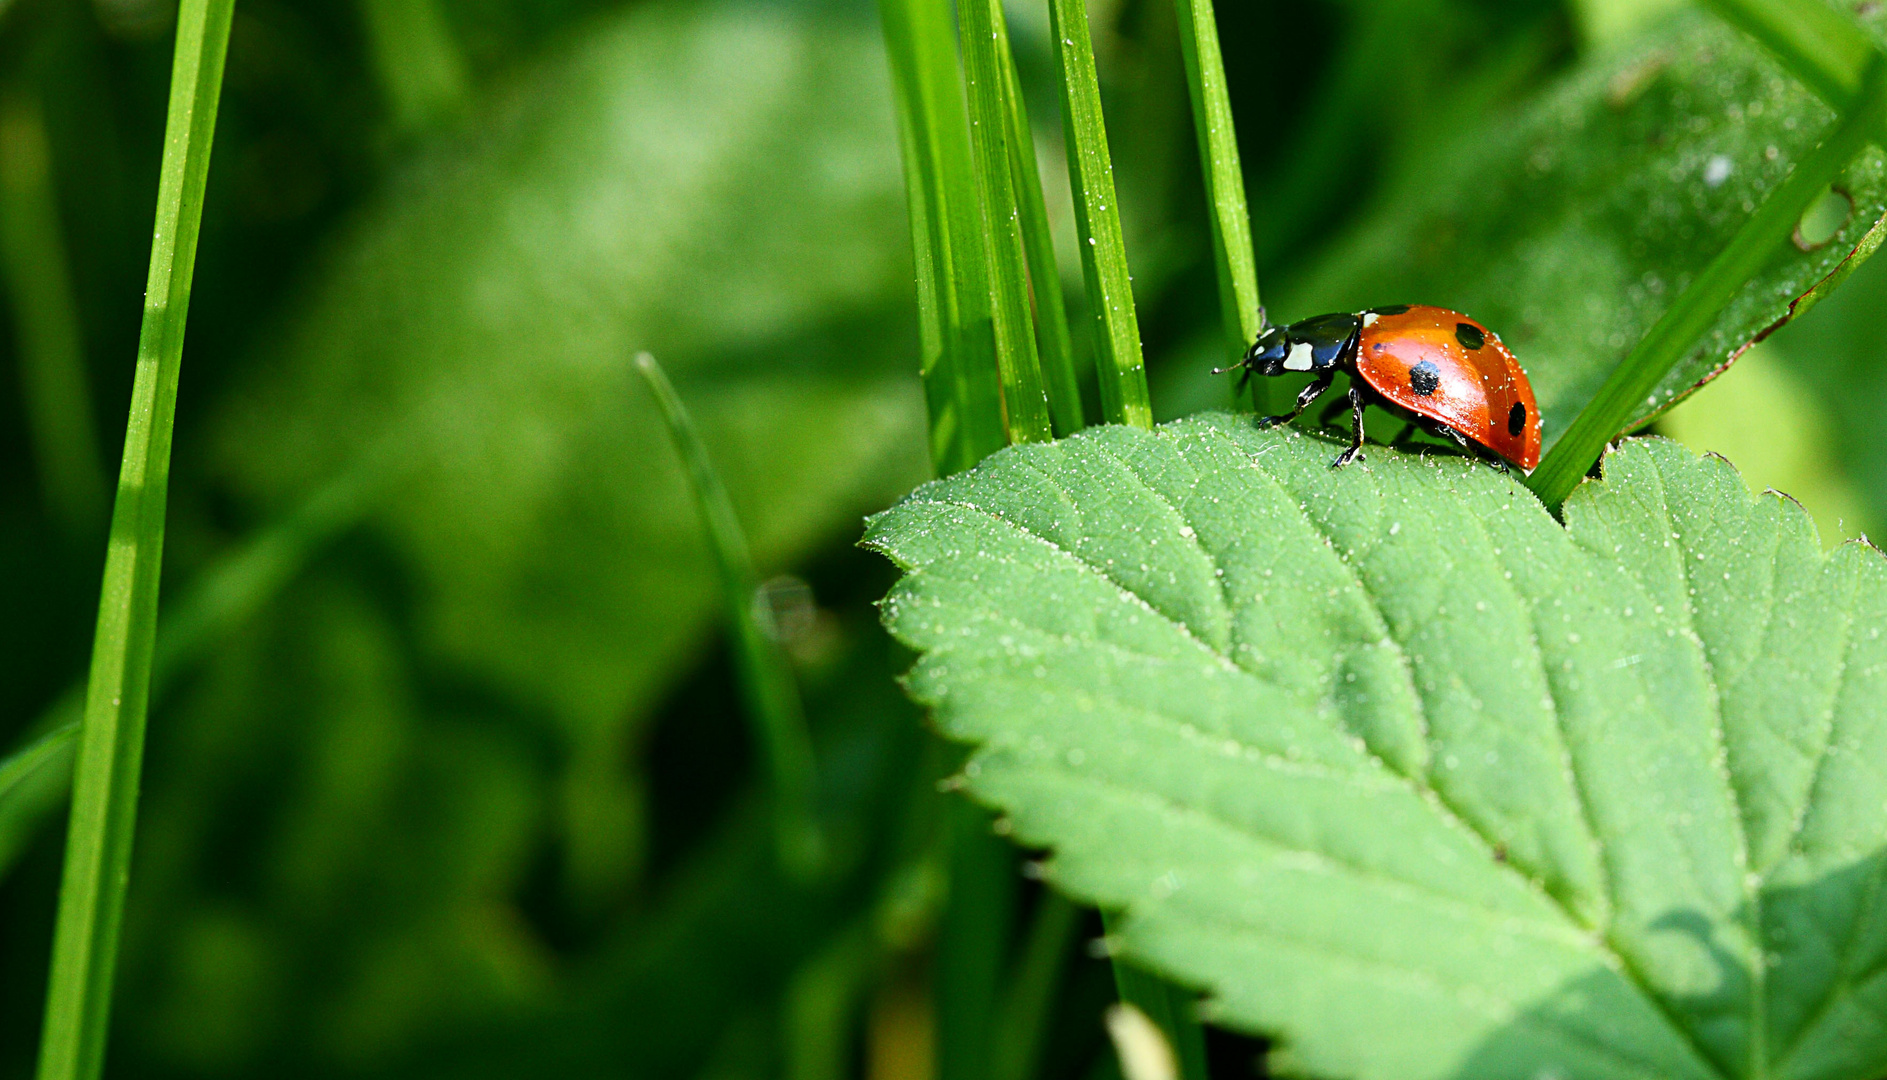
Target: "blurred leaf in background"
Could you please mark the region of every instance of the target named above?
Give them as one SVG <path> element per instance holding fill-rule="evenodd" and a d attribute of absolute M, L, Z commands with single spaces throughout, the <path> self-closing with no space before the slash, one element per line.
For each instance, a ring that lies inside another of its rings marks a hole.
<path fill-rule="evenodd" d="M 1426 154 L 1411 154 L 1374 209 L 1279 306 L 1285 318 L 1394 302 L 1438 303 L 1467 312 L 1495 327 L 1527 366 L 1540 402 L 1548 446 L 1632 345 L 1832 122 L 1832 111 L 1736 31 L 1694 11 L 1599 54 L 1512 119 L 1437 137 Z M 1775 258 L 1756 284 L 1739 295 L 1698 349 L 1667 377 L 1641 411 L 1649 419 L 1731 360 L 1741 347 L 1797 313 L 1798 299 L 1839 279 L 1879 242 L 1869 233 L 1887 206 L 1887 158 L 1869 149 L 1835 185 L 1842 212 Z"/>
<path fill-rule="evenodd" d="M 856 10 L 660 3 L 595 16 L 495 84 L 463 136 L 448 134 L 417 150 L 337 233 L 277 314 L 256 325 L 235 388 L 179 440 L 214 472 L 218 514 L 254 521 L 285 512 L 335 479 L 384 469 L 392 490 L 364 527 L 206 668 L 155 722 L 125 959 L 119 1066 L 224 1076 L 297 1060 L 314 1073 L 386 1062 L 423 1034 L 544 1000 L 561 984 L 563 951 L 589 945 L 653 899 L 637 896 L 648 845 L 641 735 L 660 700 L 700 660 L 716 607 L 715 579 L 665 429 L 630 364 L 637 349 L 659 352 L 695 411 L 766 569 L 855 537 L 859 519 L 927 474 L 896 142 L 876 26 Z M 882 660 L 867 666 L 877 705 L 852 725 L 917 733 Z M 738 727 L 708 726 L 724 743 L 696 784 L 733 793 L 748 765 Z M 908 758 L 880 747 L 852 770 L 852 801 L 905 782 Z M 850 656 L 860 632 L 827 630 L 808 655 L 816 673 Z M 709 802 L 683 836 L 709 835 L 730 807 Z M 232 335 L 226 325 L 191 339 L 210 355 Z M 817 939 L 783 939 L 781 964 Z M 879 839 L 851 836 L 853 865 Z M 179 499 L 181 516 L 201 506 L 201 489 Z"/>
<path fill-rule="evenodd" d="M 638 719 L 695 647 L 712 612 L 715 583 L 682 478 L 629 361 L 643 347 L 663 358 L 702 425 L 764 565 L 779 565 L 852 527 L 858 516 L 924 476 L 921 402 L 912 376 L 908 268 L 898 215 L 901 189 L 876 40 L 868 23 L 814 25 L 787 12 L 657 5 L 608 21 L 498 95 L 473 147 L 431 156 L 338 245 L 249 386 L 232 398 L 217 428 L 223 470 L 244 497 L 269 506 L 387 454 L 406 474 L 376 522 L 408 582 L 418 646 L 426 657 L 547 718 L 568 761 L 560 803 L 572 888 L 599 903 L 634 875 L 634 779 L 622 774 Z"/>
<path fill-rule="evenodd" d="M 1878 547 L 1880 526 L 1887 522 L 1887 455 L 1880 448 L 1887 445 L 1887 342 L 1881 341 L 1881 319 L 1887 316 L 1887 262 L 1869 261 L 1837 291 L 1800 321 L 1783 328 L 1771 341 L 1777 366 L 1794 388 L 1768 402 L 1749 400 L 1745 409 L 1766 414 L 1764 421 L 1748 421 L 1772 427 L 1791 424 L 1791 413 L 1803 419 L 1787 437 L 1801 443 L 1804 462 L 1821 463 L 1821 481 L 1845 484 L 1860 504 L 1849 512 L 1840 498 L 1830 498 L 1825 507 L 1808 502 L 1815 515 L 1841 514 L 1848 534 L 1866 530 Z M 1801 413 L 1790 398 L 1798 398 L 1807 409 Z M 1730 449 L 1724 449 L 1731 462 L 1742 463 Z"/>

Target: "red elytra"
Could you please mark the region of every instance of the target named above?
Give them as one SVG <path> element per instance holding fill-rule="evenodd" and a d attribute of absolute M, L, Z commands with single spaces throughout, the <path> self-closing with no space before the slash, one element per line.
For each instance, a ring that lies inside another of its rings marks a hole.
<path fill-rule="evenodd" d="M 1527 471 L 1536 466 L 1540 455 L 1540 421 L 1534 394 L 1524 369 L 1496 335 L 1477 321 L 1449 309 L 1423 305 L 1400 305 L 1351 314 L 1324 315 L 1264 331 L 1240 365 L 1245 376 L 1311 373 L 1316 377 L 1300 396 L 1292 413 L 1263 420 L 1268 424 L 1292 420 L 1327 389 L 1338 370 L 1353 377 L 1348 400 L 1353 413 L 1353 443 L 1334 463 L 1340 467 L 1362 456 L 1362 409 L 1373 404 L 1435 433 L 1487 451 Z"/>

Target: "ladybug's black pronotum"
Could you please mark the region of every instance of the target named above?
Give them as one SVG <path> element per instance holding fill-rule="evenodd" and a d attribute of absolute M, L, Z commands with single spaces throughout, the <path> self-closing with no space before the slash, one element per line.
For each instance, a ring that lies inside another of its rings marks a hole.
<path fill-rule="evenodd" d="M 1372 404 L 1471 449 L 1479 447 L 1526 471 L 1537 465 L 1540 454 L 1540 418 L 1527 373 L 1494 333 L 1463 314 L 1434 306 L 1398 305 L 1360 312 L 1323 315 L 1284 326 L 1266 327 L 1240 364 L 1228 370 L 1241 370 L 1240 388 L 1253 375 L 1313 374 L 1315 380 L 1301 392 L 1291 413 L 1262 419 L 1266 426 L 1294 419 L 1327 390 L 1339 370 L 1351 376 L 1352 443 L 1333 463 L 1339 467 L 1361 458 L 1363 447 L 1363 409 Z"/>

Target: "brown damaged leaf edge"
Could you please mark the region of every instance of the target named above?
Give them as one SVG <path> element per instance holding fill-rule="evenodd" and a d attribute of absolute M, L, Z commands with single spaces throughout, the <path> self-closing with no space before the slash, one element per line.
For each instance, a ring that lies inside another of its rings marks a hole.
<path fill-rule="evenodd" d="M 1749 349 L 1808 311 L 1835 288 L 1878 249 L 1887 238 L 1887 213 L 1883 213 L 1839 263 L 1808 289 L 1790 301 L 1784 313 L 1736 348 L 1719 364 L 1686 390 L 1673 396 L 1656 410 L 1634 421 L 1624 429 L 1626 433 L 1638 432 L 1658 419 L 1729 369 Z M 1845 195 L 1849 194 L 1838 184 L 1830 189 Z"/>

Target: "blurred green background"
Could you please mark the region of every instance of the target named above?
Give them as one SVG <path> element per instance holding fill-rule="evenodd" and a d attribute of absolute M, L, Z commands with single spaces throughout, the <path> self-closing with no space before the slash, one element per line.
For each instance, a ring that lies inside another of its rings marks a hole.
<path fill-rule="evenodd" d="M 876 627 L 891 568 L 853 549 L 861 518 L 928 477 L 911 258 L 888 77 L 870 0 L 240 0 L 213 162 L 181 393 L 165 592 L 172 611 L 262 537 L 284 542 L 279 586 L 249 590 L 255 612 L 181 657 L 154 706 L 109 1069 L 122 1076 L 926 1076 L 945 802 L 935 785 L 953 766 L 894 683 L 907 661 Z M 0 749 L 24 740 L 85 669 L 101 563 L 104 516 L 129 392 L 169 73 L 171 0 L 0 0 L 0 606 Z M 1565 71 L 1646 31 L 1673 5 L 1612 0 L 1250 0 L 1219 10 L 1266 295 L 1289 298 L 1341 239 L 1387 214 L 1432 145 L 1493 129 Z M 1730 457 L 1752 483 L 1800 498 L 1831 543 L 1887 521 L 1886 263 L 1879 263 L 1660 422 L 1663 432 Z M 1156 408 L 1165 417 L 1225 404 L 1208 234 L 1172 7 L 1163 0 L 1090 2 Z M 630 364 L 642 348 L 660 356 L 705 433 L 770 582 L 763 592 L 809 701 L 834 865 L 810 886 L 778 872 L 697 514 L 652 401 Z M 63 839 L 60 809 L 0 840 L 0 1078 L 31 1072 Z M 1080 286 L 1041 3 L 1009 8 L 1077 327 Z M 1106 964 L 1075 948 L 1063 967 L 1039 1075 L 1085 1077 L 1112 1068 L 1098 1017 L 1112 990 Z M 1253 1069 L 1253 1043 L 1214 1041 L 1228 1076 Z M 1019 923 L 1040 899 L 1017 873 Z"/>

